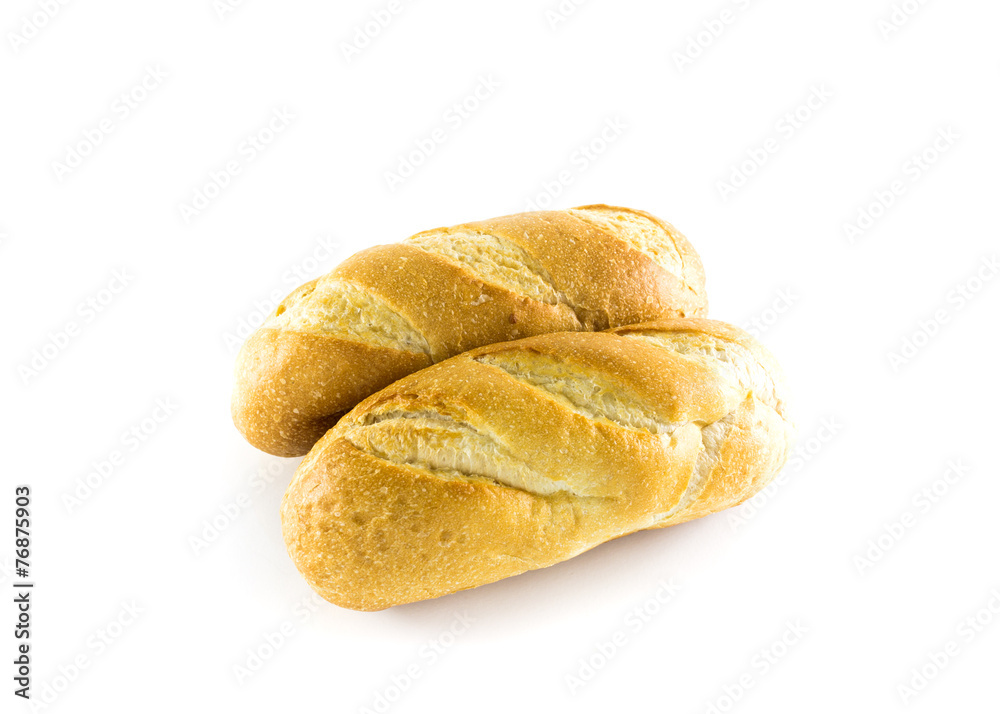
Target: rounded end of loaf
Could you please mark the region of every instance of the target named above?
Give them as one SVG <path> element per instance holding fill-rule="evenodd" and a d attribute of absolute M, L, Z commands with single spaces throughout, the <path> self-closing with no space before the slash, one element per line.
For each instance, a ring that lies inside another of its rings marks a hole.
<path fill-rule="evenodd" d="M 348 411 L 358 402 L 399 378 L 429 364 L 430 357 L 343 339 L 327 333 L 316 333 L 261 327 L 245 342 L 238 355 L 232 405 L 233 422 L 250 444 L 272 455 L 286 457 L 303 456 Z"/>
<path fill-rule="evenodd" d="M 782 366 L 769 350 L 746 331 L 734 325 L 718 320 L 696 317 L 649 321 L 610 329 L 611 333 L 620 335 L 662 337 L 661 341 L 672 342 L 684 353 L 689 354 L 701 352 L 706 354 L 720 346 L 732 345 L 743 350 L 761 370 L 760 375 L 761 379 L 758 389 L 766 389 L 766 399 L 783 418 L 788 419 L 787 386 Z"/>
<path fill-rule="evenodd" d="M 282 500 L 280 511 L 283 538 L 291 560 L 312 589 L 327 601 L 340 607 L 360 611 L 377 611 L 390 606 L 381 593 L 359 585 L 359 581 L 369 581 L 362 574 L 373 566 L 357 528 L 372 519 L 347 497 L 338 481 L 338 465 L 329 455 L 331 443 L 328 437 L 320 440 L 299 467 Z"/>
<path fill-rule="evenodd" d="M 592 216 L 600 218 L 603 225 L 612 225 L 614 233 L 648 255 L 668 273 L 676 278 L 680 285 L 670 285 L 666 295 L 661 296 L 660 314 L 656 319 L 692 318 L 705 317 L 708 313 L 708 304 L 705 270 L 700 256 L 686 236 L 670 223 L 646 211 L 620 206 L 600 204 L 576 207 L 573 212 L 586 212 Z"/>
<path fill-rule="evenodd" d="M 274 456 L 293 457 L 305 455 L 314 443 L 335 423 L 338 416 L 337 410 L 325 416 L 313 409 L 310 417 L 300 409 L 308 403 L 308 390 L 297 389 L 295 370 L 290 370 L 291 363 L 305 355 L 296 355 L 297 350 L 289 350 L 287 340 L 276 330 L 264 328 L 257 331 L 244 343 L 237 358 L 235 383 L 232 398 L 231 407 L 234 424 L 251 445 Z"/>
<path fill-rule="evenodd" d="M 356 449 L 336 427 L 317 443 L 300 465 L 281 502 L 282 533 L 290 558 L 312 589 L 324 599 L 342 608 L 368 612 L 434 598 L 515 575 L 550 562 L 535 564 L 499 555 L 537 538 L 534 516 L 539 507 L 534 498 L 486 483 L 451 483 L 442 489 L 438 477 L 386 461 Z"/>
<path fill-rule="evenodd" d="M 698 507 L 657 524 L 657 528 L 688 521 L 738 505 L 757 494 L 782 470 L 790 454 L 796 430 L 788 404 L 788 391 L 782 367 L 772 353 L 747 332 L 738 327 L 721 321 L 696 318 L 655 321 L 609 330 L 618 335 L 644 338 L 692 356 L 712 355 L 740 368 L 733 373 L 748 390 L 743 403 L 724 420 L 711 438 L 715 453 L 704 475 L 706 486 Z"/>

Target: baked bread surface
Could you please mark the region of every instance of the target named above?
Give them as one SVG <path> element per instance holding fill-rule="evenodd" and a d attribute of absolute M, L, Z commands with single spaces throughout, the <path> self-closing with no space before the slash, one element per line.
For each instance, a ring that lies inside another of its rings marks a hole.
<path fill-rule="evenodd" d="M 362 401 L 319 441 L 301 464 L 281 504 L 283 531 L 289 554 L 310 585 L 325 599 L 349 609 L 374 610 L 455 592 L 568 559 L 603 542 L 638 530 L 670 526 L 736 505 L 763 488 L 785 463 L 793 431 L 786 413 L 781 370 L 768 352 L 744 332 L 723 322 L 677 318 L 603 331 L 549 334 L 476 349 L 410 375 Z"/>
<path fill-rule="evenodd" d="M 293 291 L 240 349 L 232 405 L 234 422 L 251 444 L 279 456 L 301 456 L 347 411 L 364 398 L 405 375 L 472 348 L 550 332 L 599 330 L 663 318 L 704 316 L 707 309 L 702 262 L 687 240 L 671 225 L 643 211 L 597 204 L 569 210 L 524 213 L 420 233 L 400 243 L 378 246 L 355 254 L 328 274 Z"/>

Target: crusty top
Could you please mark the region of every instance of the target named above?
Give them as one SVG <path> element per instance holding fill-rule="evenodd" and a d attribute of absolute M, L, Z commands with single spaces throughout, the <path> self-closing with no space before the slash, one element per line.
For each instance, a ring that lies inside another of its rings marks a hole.
<path fill-rule="evenodd" d="M 374 609 L 451 592 L 563 560 L 604 541 L 637 530 L 674 524 L 737 504 L 764 486 L 785 460 L 791 435 L 780 369 L 770 355 L 746 333 L 723 323 L 698 319 L 679 319 L 619 328 L 607 332 L 550 334 L 476 349 L 411 375 L 363 401 L 319 442 L 299 468 L 281 508 L 286 542 L 296 564 L 320 595 L 349 608 Z"/>
<path fill-rule="evenodd" d="M 234 420 L 251 443 L 278 455 L 302 455 L 339 417 L 359 400 L 410 372 L 472 348 L 549 332 L 595 330 L 664 318 L 704 315 L 707 307 L 702 262 L 683 235 L 667 223 L 643 211 L 596 205 L 563 211 L 531 212 L 422 232 L 400 243 L 376 246 L 353 255 L 327 275 L 302 286 L 289 295 L 244 346 L 239 357 L 233 407 Z"/>
<path fill-rule="evenodd" d="M 599 205 L 568 210 L 523 213 L 419 233 L 398 244 L 382 245 L 356 254 L 327 275 L 291 294 L 264 327 L 324 333 L 431 355 L 435 361 L 493 341 L 496 333 L 488 324 L 495 321 L 506 340 L 536 333 L 532 325 L 522 325 L 507 296 L 518 296 L 523 311 L 529 301 L 551 306 L 545 316 L 556 321 L 557 330 L 600 330 L 670 314 L 691 317 L 703 315 L 707 307 L 704 295 L 704 272 L 699 258 L 683 235 L 667 223 L 643 211 Z M 475 317 L 468 325 L 457 323 L 454 318 Z M 525 323 L 534 317 L 528 310 Z"/>

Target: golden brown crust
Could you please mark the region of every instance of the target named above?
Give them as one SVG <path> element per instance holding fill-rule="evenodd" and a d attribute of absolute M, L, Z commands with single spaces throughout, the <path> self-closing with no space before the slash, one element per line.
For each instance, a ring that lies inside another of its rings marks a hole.
<path fill-rule="evenodd" d="M 564 304 L 548 304 L 523 297 L 506 289 L 486 283 L 464 268 L 444 258 L 404 244 L 390 244 L 363 251 L 348 259 L 334 271 L 339 280 L 362 287 L 381 298 L 423 335 L 429 346 L 432 359 L 438 361 L 480 345 L 550 332 L 580 329 L 572 310 Z"/>
<path fill-rule="evenodd" d="M 344 412 L 343 405 L 355 403 L 399 378 L 431 364 L 431 359 L 426 355 L 341 339 L 332 335 L 261 328 L 249 338 L 239 353 L 236 368 L 236 380 L 239 387 L 234 391 L 232 407 L 234 423 L 249 441 L 259 448 L 277 456 L 296 456 L 306 452 L 336 421 Z"/>
<path fill-rule="evenodd" d="M 668 271 L 676 274 L 684 285 L 688 293 L 687 297 L 694 304 L 691 310 L 677 310 L 668 317 L 704 317 L 707 313 L 707 297 L 705 293 L 706 278 L 701 258 L 686 237 L 670 223 L 645 211 L 603 204 L 594 204 L 571 209 L 577 214 L 581 211 L 590 211 L 602 213 L 629 213 L 644 218 L 659 227 L 672 245 L 681 269 L 676 273 L 672 270 Z M 647 319 L 664 319 L 658 315 Z M 635 320 L 639 322 L 647 320 Z"/>
<path fill-rule="evenodd" d="M 701 318 L 653 322 L 608 332 L 548 334 L 473 350 L 408 376 L 364 400 L 321 439 L 300 466 L 282 504 L 282 523 L 289 554 L 312 587 L 329 601 L 351 609 L 374 610 L 454 592 L 564 560 L 608 540 L 639 530 L 668 526 L 736 505 L 761 489 L 785 463 L 792 431 L 786 416 L 780 370 L 764 349 L 739 329 Z"/>
<path fill-rule="evenodd" d="M 682 277 L 671 273 L 615 235 L 605 232 L 566 211 L 540 211 L 512 215 L 458 227 L 497 235 L 517 244 L 547 267 L 553 283 L 576 308 L 586 330 L 597 330 L 667 317 L 700 316 L 706 314 L 707 308 L 702 277 L 699 290 L 689 288 Z M 611 208 L 594 206 L 586 208 Z"/>
<path fill-rule="evenodd" d="M 379 246 L 357 253 L 327 275 L 302 286 L 288 296 L 243 347 L 239 357 L 232 405 L 235 423 L 250 443 L 274 455 L 301 456 L 343 414 L 361 399 L 406 374 L 466 350 L 488 344 L 559 331 L 597 330 L 662 318 L 705 315 L 706 305 L 702 264 L 688 242 L 672 226 L 641 211 L 607 206 L 587 206 L 579 209 L 525 213 L 417 234 L 403 243 Z"/>

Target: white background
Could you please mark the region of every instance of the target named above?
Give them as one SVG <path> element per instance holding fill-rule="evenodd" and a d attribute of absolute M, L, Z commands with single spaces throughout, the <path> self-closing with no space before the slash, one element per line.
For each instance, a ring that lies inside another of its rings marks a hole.
<path fill-rule="evenodd" d="M 212 0 L 69 2 L 48 19 L 38 2 L 10 0 L 2 5 L 0 65 L 0 283 L 3 287 L 3 650 L 4 711 L 29 709 L 11 695 L 13 486 L 33 487 L 34 690 L 51 711 L 358 711 L 388 694 L 393 712 L 662 711 L 997 711 L 1000 652 L 997 326 L 1000 282 L 983 261 L 997 255 L 999 6 L 986 0 L 908 3 L 894 26 L 890 0 L 653 2 L 592 0 L 553 20 L 558 2 L 408 1 L 358 54 L 343 49 L 387 2 L 246 2 L 221 16 Z M 235 344 L 270 302 L 361 248 L 426 229 L 525 210 L 532 203 L 562 208 L 600 201 L 642 208 L 671 221 L 692 240 L 707 265 L 712 317 L 752 326 L 788 369 L 800 431 L 798 450 L 779 483 L 753 506 L 607 544 L 564 564 L 456 595 L 377 613 L 358 613 L 316 602 L 284 552 L 277 504 L 298 461 L 263 456 L 243 441 L 228 417 Z M 190 221 L 180 211 L 231 159 L 241 171 Z M 435 129 L 446 138 L 399 186 L 386 179 Z M 295 117 L 253 160 L 240 144 L 264 128 L 276 109 Z M 860 236 L 845 228 L 898 181 L 896 198 Z M 434 661 L 425 648 L 463 614 L 475 621 Z M 497 84 L 460 123 L 450 107 L 469 98 L 481 81 Z M 90 492 L 79 485 L 116 450 L 124 460 Z M 86 302 L 108 298 L 114 270 L 125 271 L 127 285 L 93 313 Z M 915 697 L 899 690 L 925 664 L 930 680 Z M 651 599 L 671 579 L 680 591 L 664 606 Z M 789 623 L 806 629 L 790 646 L 780 641 Z M 928 658 L 954 642 L 939 674 Z M 620 630 L 616 651 L 603 662 L 599 649 Z M 95 148 L 86 144 L 103 119 L 110 128 Z M 167 77 L 141 90 L 148 66 Z M 815 92 L 828 97 L 787 120 Z M 634 607 L 658 610 L 638 628 Z M 700 35 L 726 10 L 721 32 Z M 119 95 L 141 96 L 126 113 Z M 765 669 L 760 650 L 780 654 Z M 893 365 L 907 340 L 918 346 Z M 956 459 L 963 472 L 943 480 Z"/>

